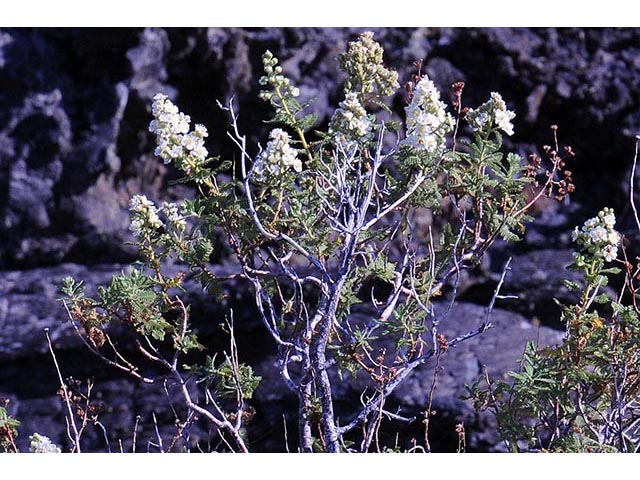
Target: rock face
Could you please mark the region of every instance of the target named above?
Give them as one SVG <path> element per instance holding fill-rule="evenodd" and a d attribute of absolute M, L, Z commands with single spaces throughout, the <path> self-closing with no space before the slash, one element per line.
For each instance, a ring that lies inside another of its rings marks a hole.
<path fill-rule="evenodd" d="M 130 446 L 135 415 L 144 415 L 140 428 L 149 429 L 150 405 L 162 404 L 162 393 L 135 386 L 89 361 L 65 320 L 65 311 L 55 300 L 60 279 L 68 273 L 84 279 L 90 289 L 107 281 L 127 263 L 135 260 L 135 250 L 124 242 L 129 241 L 127 203 L 134 193 L 144 193 L 158 201 L 190 194 L 185 186 L 168 184 L 177 174 L 153 157 L 153 141 L 148 129 L 151 97 L 164 91 L 198 122 L 207 125 L 211 133 L 206 146 L 212 154 L 231 159 L 234 151 L 226 136 L 226 118 L 215 102 L 234 100 L 251 145 L 266 141 L 268 108 L 258 97 L 262 52 L 272 50 L 305 99 L 316 97 L 313 109 L 325 124 L 342 95 L 336 58 L 360 32 L 356 29 L 142 28 L 138 29 L 0 29 L 0 270 L 0 395 L 11 398 L 10 410 L 23 421 L 22 443 L 33 429 L 55 437 L 54 430 L 62 431 L 61 405 L 55 398 L 57 382 L 42 329 L 48 327 L 55 347 L 73 375 L 80 378 L 93 368 L 114 423 L 112 441 L 119 436 Z M 560 143 L 570 143 L 578 156 L 570 165 L 577 188 L 570 205 L 544 207 L 522 245 L 499 247 L 461 294 L 460 318 L 467 318 L 473 302 L 486 305 L 506 257 L 514 256 L 512 275 L 504 288 L 520 296 L 521 302 L 505 302 L 498 322 L 519 329 L 533 318 L 556 328 L 557 312 L 549 297 L 569 298 L 557 280 L 568 257 L 569 231 L 605 205 L 618 209 L 623 229 L 631 227 L 626 195 L 619 186 L 627 184 L 635 137 L 640 131 L 640 29 L 526 29 L 376 28 L 388 64 L 399 70 L 401 82 L 409 80 L 417 58 L 448 100 L 453 81 L 465 80 L 464 105 L 476 106 L 496 90 L 517 113 L 514 136 L 504 140 L 524 156 L 554 141 L 548 126 L 557 123 Z M 446 397 L 467 380 L 496 344 L 510 335 L 498 328 L 451 356 L 439 389 Z M 396 394 L 398 402 L 417 409 L 426 387 L 417 380 Z M 257 353 L 265 335 L 246 313 L 247 350 Z M 204 317 L 221 311 L 206 298 L 194 296 L 194 310 Z M 266 408 L 264 415 L 280 426 L 283 420 L 274 413 L 284 406 L 277 400 L 258 399 Z M 507 370 L 522 349 L 520 344 L 510 347 L 508 360 L 486 359 Z M 471 418 L 465 406 L 454 402 L 445 408 L 456 418 Z M 399 94 L 392 102 L 394 113 L 401 114 L 406 98 Z M 495 442 L 478 435 L 475 448 L 493 448 Z M 269 351 L 252 357 L 253 364 L 267 366 Z M 105 450 L 101 432 L 96 431 L 94 449 Z M 258 450 L 278 449 L 277 443 L 258 442 Z M 556 338 L 550 330 L 545 338 Z"/>

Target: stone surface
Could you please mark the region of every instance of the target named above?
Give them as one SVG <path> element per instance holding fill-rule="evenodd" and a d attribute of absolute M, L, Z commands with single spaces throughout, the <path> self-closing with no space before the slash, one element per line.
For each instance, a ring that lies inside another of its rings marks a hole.
<path fill-rule="evenodd" d="M 270 113 L 266 105 L 257 99 L 261 69 L 260 55 L 267 49 L 274 51 L 305 99 L 317 98 L 312 108 L 318 114 L 320 124 L 327 122 L 341 96 L 340 75 L 335 58 L 357 34 L 359 29 L 258 29 L 218 28 L 148 29 L 7 29 L 0 32 L 0 191 L 0 268 L 22 268 L 68 261 L 129 261 L 132 253 L 122 248 L 122 239 L 128 239 L 126 205 L 131 194 L 141 190 L 157 198 L 170 194 L 166 183 L 176 172 L 168 171 L 151 158 L 151 138 L 147 130 L 150 99 L 158 90 L 168 94 L 197 121 L 207 124 L 212 134 L 207 145 L 212 154 L 231 154 L 231 144 L 226 138 L 226 118 L 215 103 L 233 98 L 239 108 L 241 128 L 249 133 L 250 146 L 264 140 L 268 126 L 261 123 Z M 574 197 L 591 210 L 607 204 L 621 208 L 626 198 L 612 198 L 609 192 L 618 190 L 629 162 L 635 134 L 640 130 L 639 99 L 631 93 L 640 88 L 638 60 L 639 29 L 408 29 L 379 28 L 375 34 L 385 48 L 387 62 L 399 70 L 402 81 L 409 80 L 415 59 L 424 59 L 424 68 L 449 99 L 451 82 L 465 80 L 465 103 L 472 106 L 485 100 L 491 91 L 499 90 L 516 113 L 516 135 L 506 141 L 524 154 L 553 142 L 548 125 L 559 124 L 560 141 L 572 144 L 579 158 L 571 165 L 578 188 Z M 395 112 L 401 113 L 405 95 L 399 95 L 393 102 Z M 8 241 L 17 237 L 29 242 Z"/>
<path fill-rule="evenodd" d="M 23 419 L 22 446 L 33 428 L 64 441 L 60 403 L 56 398 L 57 382 L 42 329 L 48 327 L 67 374 L 81 379 L 96 375 L 96 387 L 109 409 L 111 449 L 117 449 L 117 437 L 129 449 L 136 415 L 142 415 L 138 449 L 145 450 L 153 433 L 149 406 L 164 405 L 163 391 L 134 385 L 97 365 L 81 351 L 57 299 L 59 280 L 68 273 L 83 279 L 91 290 L 136 258 L 128 228 L 127 202 L 134 193 L 143 193 L 158 201 L 190 194 L 188 188 L 169 184 L 178 175 L 152 156 L 152 138 L 147 130 L 152 95 L 164 91 L 211 133 L 206 146 L 212 154 L 230 158 L 235 154 L 226 136 L 227 119 L 215 102 L 233 99 L 252 149 L 265 143 L 271 111 L 258 97 L 262 52 L 272 50 L 305 99 L 317 98 L 312 108 L 324 125 L 343 94 L 335 58 L 361 30 L 353 28 L 200 28 L 0 29 L 0 364 L 0 395 L 13 399 L 9 409 Z M 577 189 L 567 205 L 544 204 L 522 244 L 499 246 L 465 282 L 458 297 L 466 303 L 453 318 L 476 318 L 490 297 L 507 257 L 514 258 L 504 292 L 519 295 L 519 302 L 504 301 L 495 312 L 497 328 L 449 353 L 439 390 L 448 399 L 485 362 L 499 365 L 496 375 L 511 367 L 522 346 L 513 344 L 503 359 L 486 358 L 515 330 L 526 336 L 535 334 L 535 320 L 558 329 L 557 310 L 549 298 L 571 299 L 558 280 L 569 260 L 569 231 L 606 205 L 618 209 L 620 228 L 632 236 L 634 230 L 627 189 L 635 138 L 640 131 L 640 28 L 585 29 L 376 28 L 376 37 L 384 47 L 386 61 L 400 72 L 401 84 L 411 78 L 413 62 L 418 59 L 449 101 L 453 81 L 465 80 L 464 105 L 474 106 L 486 100 L 492 91 L 499 91 L 516 114 L 514 136 L 505 139 L 506 145 L 525 156 L 554 141 L 548 126 L 557 123 L 560 144 L 571 144 L 577 155 L 569 164 Z M 270 344 L 247 305 L 246 290 L 241 284 L 224 306 L 198 294 L 190 296 L 205 340 L 220 346 L 219 323 L 231 305 L 245 330 L 240 340 L 250 362 L 267 368 Z M 282 412 L 296 409 L 284 396 L 263 391 L 256 423 L 264 419 L 273 430 L 254 433 L 256 450 L 282 449 Z M 397 392 L 397 401 L 409 408 L 419 408 L 429 371 Z M 466 407 L 453 400 L 441 408 L 444 418 L 474 421 Z M 496 448 L 490 429 L 474 431 L 474 448 Z M 170 436 L 172 415 L 158 406 L 163 432 Z M 395 116 L 402 113 L 407 95 L 399 94 L 391 101 Z M 90 434 L 92 448 L 105 450 L 100 430 Z M 540 326 L 541 336 L 551 339 L 554 333 Z M 443 419 L 443 438 L 453 433 Z M 195 429 L 193 439 L 203 434 Z"/>

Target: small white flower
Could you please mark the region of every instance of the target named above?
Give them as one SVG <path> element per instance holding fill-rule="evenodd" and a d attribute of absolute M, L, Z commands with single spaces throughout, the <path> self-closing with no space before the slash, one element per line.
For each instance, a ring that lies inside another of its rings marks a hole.
<path fill-rule="evenodd" d="M 572 239 L 588 253 L 593 256 L 603 258 L 608 262 L 615 260 L 618 254 L 618 246 L 621 240 L 621 234 L 612 228 L 615 224 L 615 215 L 612 209 L 606 207 L 596 216 L 585 221 L 581 229 L 575 228 L 572 234 Z"/>
<path fill-rule="evenodd" d="M 613 213 L 608 213 L 604 215 L 603 220 L 605 224 L 609 227 L 614 227 L 616 222 L 615 214 Z"/>
<path fill-rule="evenodd" d="M 607 229 L 601 226 L 598 226 L 590 230 L 589 234 L 593 242 L 606 242 L 608 237 L 608 234 Z"/>
<path fill-rule="evenodd" d="M 143 222 L 138 218 L 133 218 L 130 223 L 129 230 L 132 232 L 133 236 L 137 237 L 141 235 L 143 228 Z"/>
<path fill-rule="evenodd" d="M 586 232 L 593 229 L 594 228 L 598 225 L 598 219 L 599 218 L 595 217 L 590 219 L 585 222 L 582 228 L 583 231 Z"/>
<path fill-rule="evenodd" d="M 208 150 L 205 148 L 203 144 L 199 144 L 201 145 L 196 146 L 194 150 L 192 152 L 193 156 L 194 156 L 201 161 L 205 160 L 208 154 Z"/>
<path fill-rule="evenodd" d="M 198 145 L 202 143 L 202 139 L 198 136 L 194 134 L 190 134 L 188 135 L 184 135 L 181 143 L 186 149 L 190 151 L 195 149 Z"/>
<path fill-rule="evenodd" d="M 158 211 L 155 205 L 144 195 L 136 195 L 130 200 L 129 207 L 131 218 L 130 229 L 135 236 L 140 236 L 144 231 L 146 227 L 150 227 L 152 229 L 162 228 L 163 224 L 158 215 Z"/>
<path fill-rule="evenodd" d="M 574 243 L 578 239 L 580 235 L 580 231 L 577 226 L 576 226 L 572 232 L 571 237 L 571 238 Z"/>
<path fill-rule="evenodd" d="M 154 204 L 144 195 L 136 195 L 131 198 L 129 205 L 131 211 L 137 212 L 141 212 L 146 209 L 154 207 Z"/>
<path fill-rule="evenodd" d="M 432 153 L 436 153 L 438 146 L 438 142 L 435 136 L 431 135 L 430 136 L 426 136 L 424 140 L 424 147 L 427 152 Z"/>
<path fill-rule="evenodd" d="M 488 113 L 483 111 L 475 110 L 470 109 L 467 116 L 470 126 L 476 130 L 482 130 L 489 121 L 490 117 Z"/>
<path fill-rule="evenodd" d="M 175 160 L 180 158 L 184 155 L 184 151 L 181 145 L 176 144 L 176 145 L 171 146 L 168 150 L 168 156 Z"/>
<path fill-rule="evenodd" d="M 513 112 L 505 110 L 495 110 L 495 121 L 499 128 L 503 130 L 506 134 L 510 136 L 514 134 L 513 127 L 511 120 L 516 116 Z"/>
<path fill-rule="evenodd" d="M 329 130 L 332 135 L 336 144 L 346 150 L 353 148 L 357 143 L 367 141 L 371 136 L 372 130 L 372 126 L 365 109 L 361 104 L 356 93 L 352 92 L 347 92 L 345 98 L 339 105 L 332 117 Z"/>
<path fill-rule="evenodd" d="M 61 453 L 61 449 L 51 441 L 49 437 L 35 433 L 29 437 L 30 441 L 30 451 L 33 453 Z"/>
<path fill-rule="evenodd" d="M 467 119 L 470 126 L 476 131 L 483 130 L 489 123 L 492 115 L 494 124 L 508 135 L 512 135 L 514 133 L 511 121 L 515 117 L 515 113 L 507 109 L 506 104 L 499 93 L 492 92 L 489 100 L 480 106 L 475 110 L 470 110 L 467 115 Z"/>
<path fill-rule="evenodd" d="M 194 134 L 201 138 L 205 138 L 208 136 L 208 132 L 205 126 L 200 124 L 196 124 L 194 128 Z"/>
<path fill-rule="evenodd" d="M 165 215 L 169 223 L 175 230 L 182 231 L 186 228 L 186 222 L 184 217 L 179 213 L 179 209 L 177 205 L 173 203 L 168 202 L 164 202 L 162 208 Z"/>
<path fill-rule="evenodd" d="M 604 258 L 607 262 L 610 262 L 616 259 L 618 254 L 618 250 L 616 246 L 612 245 L 607 245 L 602 249 L 602 254 Z"/>
<path fill-rule="evenodd" d="M 171 102 L 165 94 L 158 94 L 153 98 L 152 111 L 154 118 L 149 125 L 149 130 L 155 134 L 157 146 L 153 153 L 162 158 L 165 164 L 173 163 L 179 168 L 188 173 L 203 164 L 206 160 L 208 153 L 204 145 L 204 138 L 208 136 L 207 129 L 202 125 L 196 123 L 193 132 L 189 133 L 191 117 L 179 111 L 178 107 Z"/>

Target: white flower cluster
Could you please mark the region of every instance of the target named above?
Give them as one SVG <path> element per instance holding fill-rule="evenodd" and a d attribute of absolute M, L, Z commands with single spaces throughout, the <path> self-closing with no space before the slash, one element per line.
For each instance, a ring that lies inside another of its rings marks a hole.
<path fill-rule="evenodd" d="M 183 215 L 180 213 L 178 205 L 174 203 L 167 202 L 163 202 L 162 211 L 166 217 L 168 223 L 172 229 L 178 232 L 183 232 L 186 227 L 186 221 Z"/>
<path fill-rule="evenodd" d="M 500 129 L 510 136 L 514 133 L 511 121 L 515 116 L 514 112 L 507 109 L 506 104 L 499 93 L 493 92 L 490 99 L 475 110 L 469 110 L 467 117 L 469 124 L 474 130 L 481 131 L 487 127 L 491 128 L 494 123 Z"/>
<path fill-rule="evenodd" d="M 131 218 L 129 230 L 137 237 L 149 230 L 155 230 L 163 226 L 163 224 L 158 215 L 158 210 L 153 202 L 148 199 L 145 195 L 136 195 L 131 198 L 129 205 L 130 217 Z"/>
<path fill-rule="evenodd" d="M 362 33 L 357 40 L 349 43 L 349 47 L 347 52 L 339 56 L 341 68 L 349 75 L 346 85 L 346 91 L 355 91 L 360 90 L 364 93 L 372 93 L 376 92 L 381 96 L 391 96 L 399 86 L 397 72 L 386 68 L 383 64 L 383 55 L 384 51 L 381 45 L 373 39 L 373 32 L 368 31 Z"/>
<path fill-rule="evenodd" d="M 30 441 L 30 451 L 33 453 L 61 453 L 61 449 L 51 441 L 49 437 L 35 433 L 29 437 Z"/>
<path fill-rule="evenodd" d="M 290 167 L 297 172 L 302 172 L 302 165 L 301 161 L 298 157 L 298 152 L 290 144 L 291 140 L 288 133 L 278 128 L 271 131 L 269 136 L 271 139 L 267 144 L 266 148 L 259 155 L 253 165 L 253 174 L 258 181 L 266 181 L 266 174 L 273 175 L 278 175 L 284 170 Z"/>
<path fill-rule="evenodd" d="M 278 60 L 268 49 L 262 57 L 265 75 L 259 79 L 259 84 L 265 86 L 270 84 L 284 96 L 298 97 L 300 93 L 298 88 L 290 84 L 290 80 L 282 74 L 283 68 L 278 64 Z M 262 99 L 268 101 L 272 99 L 274 93 L 270 91 L 263 91 L 258 95 Z"/>
<path fill-rule="evenodd" d="M 440 93 L 428 76 L 424 76 L 415 88 L 413 97 L 410 104 L 405 108 L 406 114 L 407 136 L 402 143 L 420 150 L 424 150 L 432 155 L 439 155 L 445 147 L 446 134 L 453 129 L 454 119 L 450 114 L 445 112 L 446 106 L 440 99 Z"/>
<path fill-rule="evenodd" d="M 205 163 L 208 153 L 204 145 L 204 140 L 208 135 L 207 129 L 202 125 L 196 124 L 193 131 L 189 133 L 191 117 L 179 111 L 177 106 L 172 103 L 165 94 L 158 93 L 153 97 L 152 112 L 154 117 L 149 126 L 149 131 L 156 135 L 157 145 L 154 153 L 163 159 L 164 164 L 174 163 L 178 167 L 188 173 Z"/>
<path fill-rule="evenodd" d="M 618 248 L 621 238 L 620 234 L 614 229 L 616 219 L 613 210 L 608 207 L 599 212 L 597 216 L 586 221 L 580 230 L 577 226 L 572 233 L 572 240 L 584 248 L 593 255 L 604 258 L 608 262 L 615 260 L 618 254 Z"/>
<path fill-rule="evenodd" d="M 330 122 L 329 131 L 333 136 L 336 143 L 346 149 L 350 148 L 353 142 L 362 142 L 368 140 L 371 136 L 372 126 L 365 109 L 361 104 L 356 93 L 350 92 L 345 95 L 345 100 L 339 103 L 339 108 L 335 112 Z"/>

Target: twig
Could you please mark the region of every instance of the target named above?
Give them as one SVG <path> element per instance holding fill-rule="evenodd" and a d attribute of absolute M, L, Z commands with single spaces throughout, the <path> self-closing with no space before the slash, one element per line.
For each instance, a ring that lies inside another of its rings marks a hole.
<path fill-rule="evenodd" d="M 137 438 L 137 434 L 139 423 L 141 418 L 140 415 L 136 415 L 132 443 L 132 453 L 135 453 L 136 451 Z"/>
<path fill-rule="evenodd" d="M 145 383 L 150 384 L 154 382 L 154 380 L 143 376 L 136 372 L 137 368 L 123 358 L 115 348 L 109 336 L 105 332 L 105 337 L 111 347 L 114 351 L 116 356 L 122 360 L 127 365 L 125 366 L 113 361 L 106 357 L 95 347 L 88 342 L 85 337 L 79 329 L 65 301 L 63 305 L 66 311 L 70 322 L 76 333 L 88 350 L 103 362 L 108 365 L 122 371 L 136 379 Z"/>
<path fill-rule="evenodd" d="M 98 426 L 102 431 L 108 453 L 112 453 L 108 437 L 106 428 L 105 427 L 100 421 L 96 420 L 94 420 L 94 424 Z"/>
<path fill-rule="evenodd" d="M 640 142 L 640 135 L 636 136 L 635 151 L 631 172 L 630 179 L 630 201 L 631 207 L 633 211 L 635 220 L 640 233 L 640 220 L 636 206 L 635 201 L 634 194 L 635 180 L 635 176 L 637 165 L 638 154 Z"/>
<path fill-rule="evenodd" d="M 283 413 L 282 417 L 283 419 L 284 436 L 285 446 L 286 453 L 290 453 L 289 447 L 288 436 L 288 431 L 285 414 Z"/>
<path fill-rule="evenodd" d="M 158 427 L 155 412 L 152 412 L 152 415 L 154 427 L 155 432 L 158 443 L 157 445 L 162 454 L 163 452 L 164 454 L 163 443 Z"/>
<path fill-rule="evenodd" d="M 60 368 L 55 355 L 49 333 L 49 329 L 45 327 L 44 331 L 47 341 L 49 350 L 52 356 L 56 371 L 58 375 L 59 381 L 65 397 L 65 403 L 67 407 L 68 420 L 69 424 L 73 431 L 73 438 L 70 438 L 74 445 L 72 452 L 81 453 L 80 438 L 79 432 L 77 428 L 69 396 L 69 392 L 62 376 Z"/>
<path fill-rule="evenodd" d="M 432 411 L 433 398 L 437 382 L 440 366 L 441 359 L 444 352 L 442 348 L 438 345 L 438 352 L 436 356 L 436 362 L 434 368 L 432 381 L 428 397 L 427 408 L 424 414 L 424 418 L 423 422 L 425 426 L 424 437 L 424 443 L 425 451 L 429 453 L 431 452 L 431 448 L 429 440 L 429 432 L 430 420 L 433 410 Z"/>
<path fill-rule="evenodd" d="M 487 324 L 488 323 L 496 301 L 498 299 L 506 298 L 505 296 L 501 296 L 499 293 L 506 277 L 507 272 L 511 270 L 510 265 L 513 257 L 509 257 L 505 264 L 499 281 L 495 289 L 490 302 L 486 310 L 484 323 Z M 515 298 L 512 296 L 508 296 L 508 298 Z"/>

